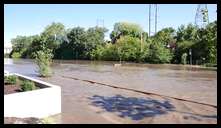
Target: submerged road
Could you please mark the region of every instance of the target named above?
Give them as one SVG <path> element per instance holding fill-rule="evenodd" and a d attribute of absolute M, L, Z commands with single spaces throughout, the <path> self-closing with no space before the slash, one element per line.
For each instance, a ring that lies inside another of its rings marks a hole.
<path fill-rule="evenodd" d="M 126 90 L 101 86 L 95 83 L 86 82 L 84 81 L 71 79 L 65 77 L 73 77 L 85 80 L 89 80 L 98 81 L 106 84 L 117 85 L 124 88 L 128 88 L 160 94 L 204 102 L 210 104 L 217 105 L 217 75 L 216 71 L 207 71 L 195 69 L 188 69 L 180 66 L 158 65 L 150 65 L 134 64 L 131 66 L 113 67 L 113 62 L 104 62 L 78 61 L 57 61 L 53 66 L 54 73 L 53 77 L 41 79 L 48 82 L 58 85 L 62 87 L 62 113 L 56 116 L 52 116 L 57 123 L 217 123 L 217 109 L 202 105 L 179 101 L 169 98 L 143 94 Z M 5 65 L 5 70 L 12 71 L 37 78 L 36 67 L 31 60 L 24 60 L 15 62 L 8 59 Z"/>
<path fill-rule="evenodd" d="M 115 123 L 113 124 L 120 123 L 180 123 L 217 123 L 217 109 L 212 107 L 186 102 L 178 101 L 170 98 L 166 98 L 157 96 L 143 94 L 115 88 L 112 88 L 95 84 L 87 83 L 83 81 L 70 79 L 57 76 L 52 76 L 54 77 L 43 79 L 43 80 L 51 83 L 56 84 L 62 87 L 62 114 L 51 117 L 58 123 Z"/>

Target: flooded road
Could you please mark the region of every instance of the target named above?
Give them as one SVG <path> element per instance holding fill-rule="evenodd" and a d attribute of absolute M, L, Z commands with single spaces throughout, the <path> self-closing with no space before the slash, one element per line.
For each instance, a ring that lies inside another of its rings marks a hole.
<path fill-rule="evenodd" d="M 74 119 L 76 122 L 83 121 L 80 119 L 88 117 L 87 122 L 81 122 L 83 123 L 97 122 L 101 121 L 100 117 L 94 117 L 93 119 L 89 119 L 90 115 L 92 116 L 96 113 L 92 112 L 91 109 L 96 110 L 98 108 L 89 106 L 91 100 L 102 99 L 111 103 L 112 99 L 125 99 L 125 97 L 138 96 L 142 94 L 124 92 L 116 89 L 112 89 L 105 87 L 101 87 L 97 85 L 92 86 L 88 83 L 72 80 L 64 77 L 71 77 L 88 80 L 95 81 L 102 83 L 114 85 L 120 87 L 128 88 L 148 92 L 156 93 L 164 95 L 187 99 L 215 105 L 217 105 L 217 71 L 202 70 L 195 68 L 190 68 L 178 65 L 164 65 L 160 64 L 156 65 L 150 64 L 138 64 L 128 63 L 118 67 L 114 67 L 114 62 L 83 61 L 64 61 L 56 60 L 53 64 L 54 77 L 43 79 L 44 80 L 58 85 L 62 87 L 62 114 L 58 117 L 62 119 L 62 123 L 73 123 Z M 37 68 L 33 61 L 24 59 L 18 60 L 4 59 L 4 68 L 10 72 L 14 72 L 29 76 L 38 78 Z M 107 122 L 103 121 L 103 123 L 109 123 L 110 120 L 115 123 L 120 120 L 120 122 L 129 123 L 127 120 L 117 119 L 108 114 L 110 113 L 106 113 L 101 116 L 107 118 Z M 82 108 L 75 107 L 80 103 L 81 103 Z M 123 98 L 118 96 L 124 94 Z M 184 118 L 182 122 L 188 121 Z M 212 115 L 216 115 L 214 110 Z M 211 111 L 204 108 L 207 112 Z M 145 120 L 145 124 L 149 121 Z M 73 112 L 76 117 L 73 117 Z M 197 106 L 196 109 L 201 107 Z M 145 97 L 143 94 L 141 97 Z M 135 100 L 131 100 L 132 103 Z M 133 117 L 134 119 L 139 117 Z M 137 104 L 136 100 L 135 104 Z"/>
<path fill-rule="evenodd" d="M 53 65 L 53 69 L 54 73 L 63 76 L 75 77 L 75 78 L 91 80 L 113 85 L 130 88 L 142 91 L 158 93 L 160 94 L 198 101 L 215 105 L 217 105 L 217 71 L 212 71 L 200 70 L 196 68 L 190 69 L 186 67 L 173 65 L 164 65 L 142 64 L 124 64 L 127 66 L 115 67 L 113 66 L 114 62 L 73 61 L 56 61 Z M 15 72 L 34 77 L 38 76 L 37 75 L 37 68 L 33 61 L 34 60 L 15 60 L 5 59 L 5 69 L 12 72 Z"/>

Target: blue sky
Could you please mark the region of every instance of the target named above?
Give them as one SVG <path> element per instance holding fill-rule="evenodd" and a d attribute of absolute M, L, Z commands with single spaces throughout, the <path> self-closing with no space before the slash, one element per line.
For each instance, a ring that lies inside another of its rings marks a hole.
<path fill-rule="evenodd" d="M 11 4 L 4 4 L 4 43 L 9 43 L 11 39 L 16 37 L 18 35 L 28 36 L 30 35 L 39 34 L 43 31 L 45 27 L 53 22 L 60 22 L 64 24 L 66 28 L 70 28 L 80 26 L 85 28 L 97 26 L 97 19 L 104 19 L 104 26 L 110 30 L 106 34 L 106 39 L 109 38 L 109 34 L 113 29 L 114 23 L 123 21 L 127 22 L 131 22 L 139 24 L 144 30 L 148 32 L 148 17 L 149 13 L 148 4 L 68 4 L 70 5 L 64 4 L 17 4 L 19 5 Z M 158 30 L 159 30 L 165 27 L 172 27 L 176 29 L 182 24 L 194 23 L 195 16 L 197 7 L 197 4 L 158 4 Z M 210 22 L 217 20 L 217 14 L 216 12 L 217 8 L 217 4 L 209 4 L 207 5 L 209 12 L 209 18 Z"/>

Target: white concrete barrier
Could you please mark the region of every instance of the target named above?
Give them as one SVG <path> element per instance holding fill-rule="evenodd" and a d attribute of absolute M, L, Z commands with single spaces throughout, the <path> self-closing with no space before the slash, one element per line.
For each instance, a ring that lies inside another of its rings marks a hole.
<path fill-rule="evenodd" d="M 52 115 L 61 113 L 61 88 L 58 86 L 35 79 L 15 73 L 14 75 L 18 76 L 19 78 L 24 79 L 30 80 L 38 84 L 37 86 L 41 87 L 41 89 L 31 91 L 15 93 L 11 94 L 4 95 L 4 117 L 22 117 L 20 118 L 29 117 L 34 117 L 41 118 L 46 117 Z"/>

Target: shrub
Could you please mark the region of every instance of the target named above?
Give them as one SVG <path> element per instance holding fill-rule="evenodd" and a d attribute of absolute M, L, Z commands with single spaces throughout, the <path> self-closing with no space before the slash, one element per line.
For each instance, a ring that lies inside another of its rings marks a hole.
<path fill-rule="evenodd" d="M 102 52 L 101 57 L 102 60 L 109 60 L 113 61 L 120 60 L 119 57 L 120 59 L 118 52 L 117 53 L 117 48 L 115 44 L 114 45 L 110 44 L 109 44 L 105 45 L 105 46 Z"/>
<path fill-rule="evenodd" d="M 52 50 L 48 49 L 44 49 L 46 50 L 41 50 L 36 52 L 35 56 L 35 60 L 39 68 L 39 72 L 42 77 L 46 77 L 51 75 L 52 71 L 51 73 L 51 69 L 50 66 L 52 62 L 53 53 L 52 55 Z"/>
<path fill-rule="evenodd" d="M 34 82 L 28 80 L 24 80 L 21 85 L 21 89 L 24 91 L 29 91 L 37 89 L 36 88 L 35 84 L 34 83 Z"/>
<path fill-rule="evenodd" d="M 217 67 L 217 64 L 207 63 L 205 63 L 204 66 L 207 67 Z"/>
<path fill-rule="evenodd" d="M 15 75 L 12 75 L 8 76 L 4 76 L 4 84 L 7 84 L 5 85 L 9 84 L 13 85 L 16 84 L 17 78 Z"/>
<path fill-rule="evenodd" d="M 151 45 L 150 46 L 149 52 L 148 55 L 148 61 L 152 63 L 169 63 L 171 60 L 173 56 L 173 55 L 170 51 L 169 49 L 165 48 L 165 47 L 162 43 L 154 41 L 153 41 Z"/>
<path fill-rule="evenodd" d="M 177 59 L 177 63 L 183 63 L 182 56 L 185 57 L 184 53 L 189 53 L 189 49 L 192 49 L 192 52 L 193 58 L 194 60 L 194 56 L 201 56 L 205 53 L 200 52 L 200 50 L 193 50 L 194 49 L 196 49 L 192 47 L 195 45 L 195 46 L 195 47 L 199 47 L 200 46 L 196 46 L 197 45 L 193 43 L 195 42 L 191 41 L 184 41 L 180 42 L 177 42 L 177 47 L 175 51 L 174 58 L 176 61 Z M 185 59 L 189 58 L 187 54 L 187 58 Z M 198 52 L 195 52 L 196 51 Z"/>
<path fill-rule="evenodd" d="M 186 62 L 187 58 L 187 53 L 183 53 L 181 59 L 182 57 L 181 62 L 181 63 L 185 65 L 187 61 Z"/>
<path fill-rule="evenodd" d="M 101 60 L 102 59 L 102 55 L 105 49 L 105 47 L 101 46 L 97 46 L 97 48 L 92 50 L 91 54 L 90 52 L 91 59 L 96 60 Z"/>
<path fill-rule="evenodd" d="M 119 55 L 118 55 L 116 46 L 111 44 L 107 44 L 104 46 L 99 46 L 90 53 L 91 57 L 91 59 L 100 60 L 109 60 L 114 61 L 119 60 Z"/>
<path fill-rule="evenodd" d="M 19 52 L 15 52 L 12 54 L 12 58 L 20 58 L 21 57 L 21 53 Z"/>
<path fill-rule="evenodd" d="M 117 51 L 118 53 L 120 58 L 125 61 L 131 61 L 140 62 L 144 62 L 146 57 L 147 57 L 148 50 L 147 47 L 147 42 L 141 42 L 141 40 L 140 39 L 128 36 L 121 36 L 120 39 L 117 40 L 116 45 L 118 50 Z"/>

